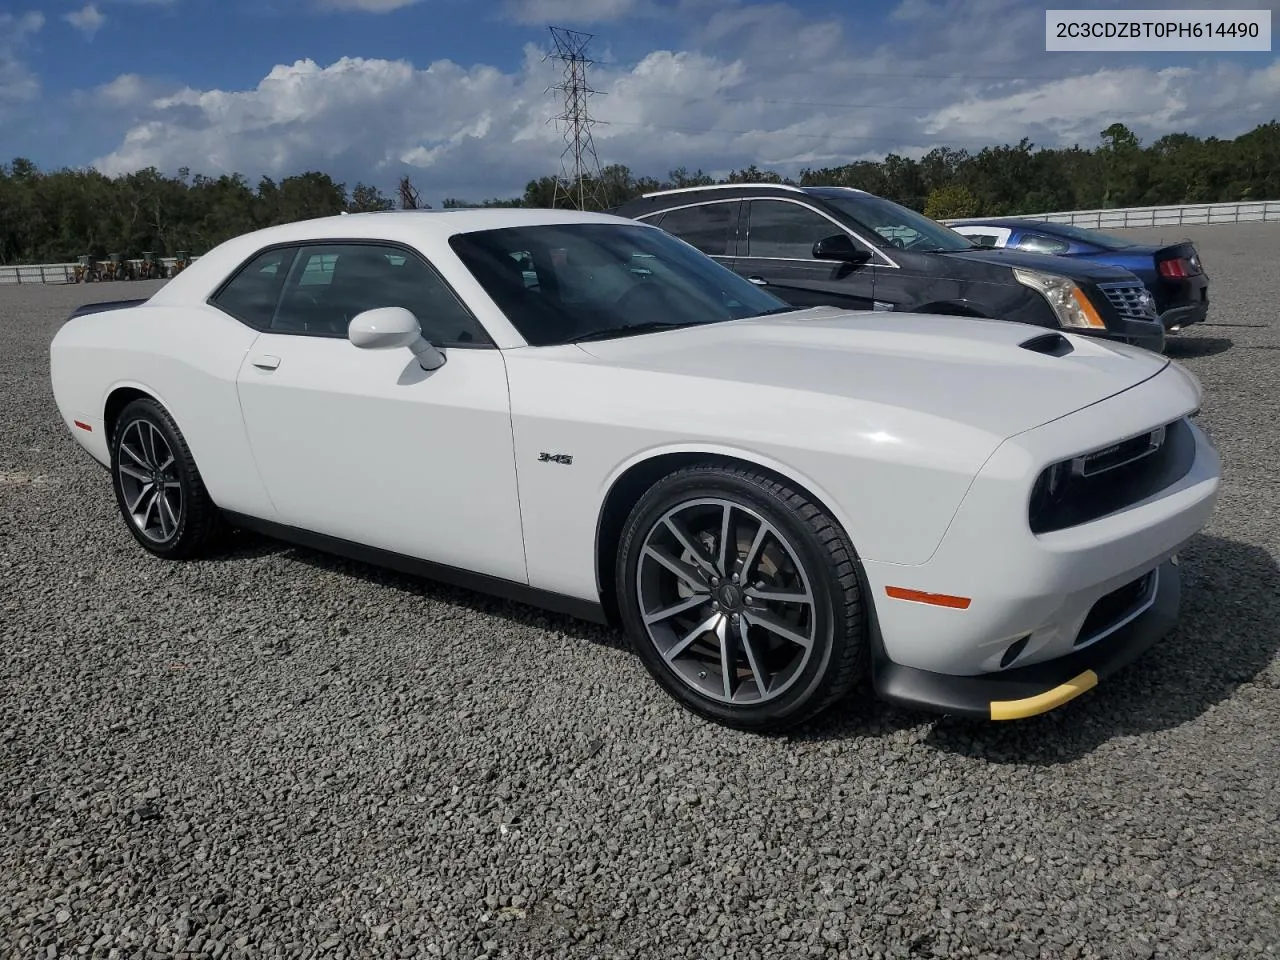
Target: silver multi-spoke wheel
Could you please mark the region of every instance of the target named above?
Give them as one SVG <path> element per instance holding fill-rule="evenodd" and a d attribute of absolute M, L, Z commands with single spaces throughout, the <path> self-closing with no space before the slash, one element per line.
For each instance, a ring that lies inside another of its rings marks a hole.
<path fill-rule="evenodd" d="M 180 529 L 184 506 L 183 491 L 175 454 L 162 432 L 150 421 L 139 419 L 127 423 L 120 436 L 116 468 L 125 510 L 138 532 L 151 541 L 164 543 L 172 539 Z"/>
<path fill-rule="evenodd" d="M 812 587 L 797 549 L 780 530 L 755 511 L 728 499 L 705 497 L 686 501 L 665 512 L 645 535 L 636 571 L 636 588 L 642 620 L 651 642 L 673 673 L 704 696 L 734 706 L 760 705 L 781 696 L 800 677 L 813 654 L 819 620 Z"/>

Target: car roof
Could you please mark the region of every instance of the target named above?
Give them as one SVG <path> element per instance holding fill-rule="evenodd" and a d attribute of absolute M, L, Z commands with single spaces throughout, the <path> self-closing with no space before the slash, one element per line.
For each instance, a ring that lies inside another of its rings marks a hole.
<path fill-rule="evenodd" d="M 950 221 L 954 225 L 1034 228 L 1038 230 L 1051 229 L 1058 225 L 1048 221 L 1043 221 L 1031 219 L 1014 217 L 1005 217 L 1001 218 L 955 218 Z"/>
<path fill-rule="evenodd" d="M 205 299 L 234 269 L 262 250 L 271 247 L 320 242 L 375 241 L 403 244 L 421 250 L 447 246 L 451 236 L 483 230 L 564 224 L 606 224 L 655 229 L 631 219 L 606 214 L 563 209 L 517 208 L 471 208 L 443 210 L 394 210 L 329 216 L 277 225 L 238 235 L 215 246 L 153 295 L 152 304 L 192 302 Z"/>
<path fill-rule="evenodd" d="M 820 199 L 830 199 L 849 195 L 874 196 L 865 191 L 850 187 L 828 186 L 799 186 L 792 184 L 766 183 L 729 183 L 676 188 L 653 191 L 627 201 L 614 208 L 616 212 L 626 211 L 625 216 L 631 217 L 641 213 L 713 199 L 727 200 L 766 197 L 808 196 Z"/>
<path fill-rule="evenodd" d="M 578 223 L 621 223 L 626 219 L 607 214 L 564 209 L 520 208 L 495 207 L 491 208 L 458 208 L 442 210 L 389 210 L 337 215 L 298 221 L 261 229 L 242 236 L 262 245 L 331 238 L 393 238 L 428 233 L 438 239 L 445 239 L 456 234 L 508 227 Z"/>

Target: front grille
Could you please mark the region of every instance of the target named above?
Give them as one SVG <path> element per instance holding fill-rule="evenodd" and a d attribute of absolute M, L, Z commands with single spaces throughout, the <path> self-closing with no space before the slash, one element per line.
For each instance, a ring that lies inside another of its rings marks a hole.
<path fill-rule="evenodd" d="M 1110 634 L 1146 610 L 1154 600 L 1157 572 L 1152 571 L 1102 597 L 1092 607 L 1083 624 L 1075 642 L 1075 646 L 1081 646 Z"/>
<path fill-rule="evenodd" d="M 1032 489 L 1028 510 L 1028 521 L 1033 533 L 1042 534 L 1090 522 L 1130 506 L 1167 488 L 1185 476 L 1191 468 L 1195 453 L 1195 438 L 1185 418 L 1112 445 L 1051 465 L 1041 472 Z"/>
<path fill-rule="evenodd" d="M 1077 458 L 1071 461 L 1071 468 L 1074 473 L 1083 477 L 1089 477 L 1122 467 L 1157 452 L 1163 446 L 1168 428 L 1161 426 L 1154 430 Z"/>
<path fill-rule="evenodd" d="M 1154 301 L 1146 287 L 1140 284 L 1116 283 L 1118 284 L 1099 284 L 1100 288 L 1122 318 L 1147 321 L 1156 319 L 1157 315 Z"/>

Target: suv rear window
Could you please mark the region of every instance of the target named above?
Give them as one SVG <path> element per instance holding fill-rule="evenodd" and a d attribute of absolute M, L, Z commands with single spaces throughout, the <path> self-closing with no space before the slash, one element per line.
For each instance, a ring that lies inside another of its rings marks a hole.
<path fill-rule="evenodd" d="M 738 211 L 738 200 L 730 202 L 718 202 L 672 210 L 652 221 L 656 226 L 690 244 L 705 254 L 716 256 L 729 256 L 733 254 L 732 245 L 735 236 Z"/>

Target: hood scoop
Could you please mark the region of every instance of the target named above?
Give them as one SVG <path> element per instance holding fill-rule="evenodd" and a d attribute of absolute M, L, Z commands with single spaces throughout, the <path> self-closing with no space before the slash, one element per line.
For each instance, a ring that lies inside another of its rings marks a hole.
<path fill-rule="evenodd" d="M 1074 347 L 1070 341 L 1060 333 L 1050 332 L 1033 337 L 1020 343 L 1019 346 L 1032 352 L 1057 357 L 1065 356 L 1073 352 Z"/>

